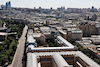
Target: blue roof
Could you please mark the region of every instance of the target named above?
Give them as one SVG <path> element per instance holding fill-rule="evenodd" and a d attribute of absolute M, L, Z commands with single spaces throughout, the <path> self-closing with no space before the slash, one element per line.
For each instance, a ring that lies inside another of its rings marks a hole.
<path fill-rule="evenodd" d="M 28 45 L 37 45 L 34 43 L 28 43 Z"/>

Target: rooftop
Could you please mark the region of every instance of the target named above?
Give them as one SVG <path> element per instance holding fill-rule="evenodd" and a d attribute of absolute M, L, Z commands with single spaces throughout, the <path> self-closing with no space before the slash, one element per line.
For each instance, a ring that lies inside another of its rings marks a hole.
<path fill-rule="evenodd" d="M 40 27 L 40 30 L 49 30 L 51 28 L 47 27 Z"/>
<path fill-rule="evenodd" d="M 27 40 L 30 44 L 32 42 L 33 43 L 34 41 L 34 44 L 36 40 L 34 39 L 32 35 L 30 35 Z"/>
<path fill-rule="evenodd" d="M 79 57 L 88 64 L 89 64 L 90 67 L 100 67 L 100 65 L 99 65 L 87 56 L 81 52 L 79 51 L 67 51 L 65 52 L 43 52 L 37 53 L 39 52 L 35 53 L 31 53 L 33 54 L 37 56 L 37 57 L 42 56 L 51 56 L 56 53 L 60 54 L 61 55 L 77 55 Z M 33 64 L 36 63 L 35 61 Z"/>
<path fill-rule="evenodd" d="M 59 30 L 59 32 L 63 33 L 64 34 L 68 34 L 63 30 Z"/>
<path fill-rule="evenodd" d="M 74 28 L 67 28 L 68 31 L 80 31 L 80 29 Z"/>
<path fill-rule="evenodd" d="M 40 37 L 41 35 L 41 33 L 33 33 L 33 37 Z"/>
<path fill-rule="evenodd" d="M 74 47 L 74 46 L 62 37 L 61 36 L 57 36 L 57 38 L 58 38 L 64 42 L 68 47 Z"/>
<path fill-rule="evenodd" d="M 84 46 L 87 47 L 96 47 L 96 45 L 92 44 L 93 43 L 89 40 L 85 41 L 77 41 L 75 42 L 80 44 L 80 45 L 84 47 Z"/>
<path fill-rule="evenodd" d="M 72 31 L 72 33 L 82 33 L 82 31 L 80 30 L 78 31 Z"/>
<path fill-rule="evenodd" d="M 10 33 L 0 32 L 0 35 L 4 36 L 7 35 L 11 35 L 18 34 L 16 32 L 12 33 Z"/>

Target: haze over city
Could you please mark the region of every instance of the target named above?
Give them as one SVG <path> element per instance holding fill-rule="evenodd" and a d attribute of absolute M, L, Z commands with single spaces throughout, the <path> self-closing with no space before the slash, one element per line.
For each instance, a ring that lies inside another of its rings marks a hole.
<path fill-rule="evenodd" d="M 0 67 L 100 67 L 100 4 L 100 0 L 0 0 Z"/>
<path fill-rule="evenodd" d="M 2 5 L 3 4 L 4 6 L 7 1 L 11 1 L 12 5 L 12 7 L 16 7 L 29 8 L 35 8 L 33 7 L 39 8 L 37 7 L 48 8 L 53 7 L 53 9 L 56 9 L 58 7 L 65 6 L 67 8 L 91 8 L 89 7 L 93 6 L 97 8 L 100 8 L 100 0 L 91 0 L 93 1 L 89 0 L 0 0 L 0 5 Z"/>

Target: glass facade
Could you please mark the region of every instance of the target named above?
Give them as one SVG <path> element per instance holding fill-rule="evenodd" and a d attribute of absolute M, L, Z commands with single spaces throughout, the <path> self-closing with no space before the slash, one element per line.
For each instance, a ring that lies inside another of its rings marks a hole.
<path fill-rule="evenodd" d="M 6 2 L 6 4 L 5 8 L 8 9 L 6 8 L 11 8 L 11 4 L 10 1 L 8 2 Z"/>

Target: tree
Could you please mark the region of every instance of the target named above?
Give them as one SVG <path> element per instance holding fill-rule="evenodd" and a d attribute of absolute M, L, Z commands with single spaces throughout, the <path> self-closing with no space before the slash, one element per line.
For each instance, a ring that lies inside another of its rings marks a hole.
<path fill-rule="evenodd" d="M 89 57 L 90 57 L 90 54 L 88 53 L 85 54 Z"/>
<path fill-rule="evenodd" d="M 12 36 L 8 36 L 7 40 L 3 41 L 2 45 L 0 45 L 0 66 L 4 64 L 6 62 L 11 63 L 15 52 L 17 47 L 18 41 L 16 40 L 16 36 L 14 35 Z M 25 25 L 24 26 L 23 21 L 18 22 L 14 20 L 2 19 L 2 21 L 6 23 L 7 27 L 11 26 L 9 27 L 11 27 L 11 32 L 17 32 L 17 36 L 19 36 L 20 37 L 22 33 L 23 29 Z"/>
<path fill-rule="evenodd" d="M 0 54 L 0 58 L 1 64 L 3 64 L 4 66 L 5 62 L 9 61 L 7 60 L 8 56 L 4 54 L 2 54 L 1 56 Z"/>

